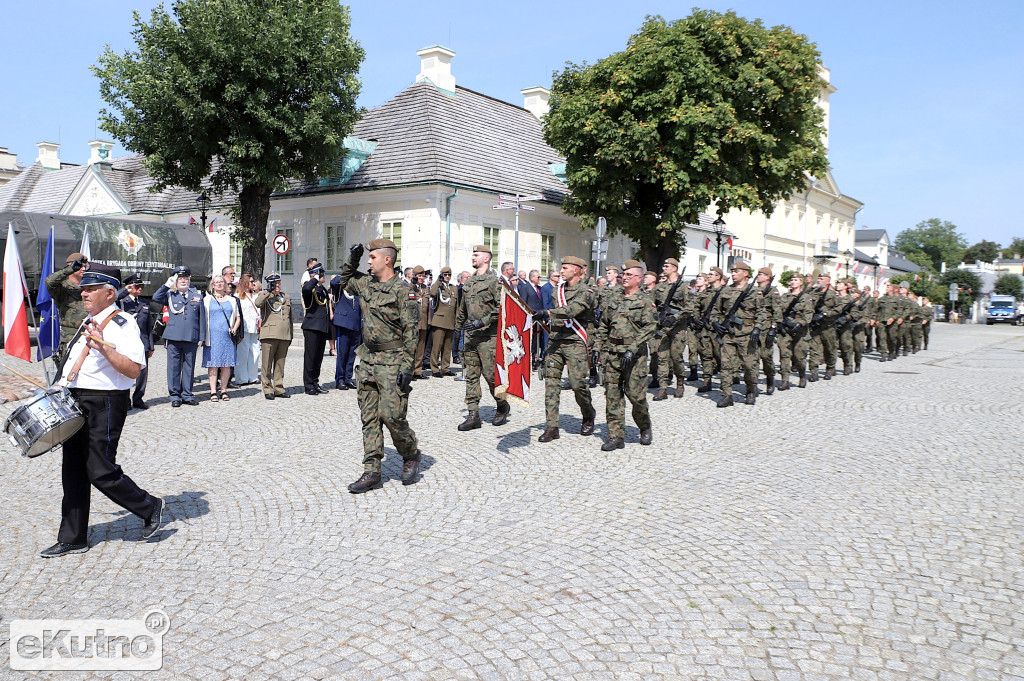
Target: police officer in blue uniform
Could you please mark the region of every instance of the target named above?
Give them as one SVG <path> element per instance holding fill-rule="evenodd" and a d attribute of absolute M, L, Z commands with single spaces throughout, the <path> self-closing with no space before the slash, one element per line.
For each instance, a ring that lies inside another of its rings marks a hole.
<path fill-rule="evenodd" d="M 332 331 L 329 317 L 328 292 L 324 285 L 326 274 L 323 266 L 317 262 L 307 270 L 310 277 L 302 286 L 302 301 L 305 314 L 301 325 L 304 341 L 304 359 L 303 374 L 304 392 L 309 396 L 329 392 L 320 386 L 320 376 L 324 353 L 329 332 Z"/>
<path fill-rule="evenodd" d="M 148 360 L 154 353 L 153 332 L 153 320 L 148 299 L 141 296 L 143 282 L 139 274 L 132 274 L 124 280 L 124 287 L 117 293 L 117 304 L 120 309 L 134 317 L 140 330 L 140 336 L 146 352 L 146 363 L 142 368 L 135 384 L 135 389 L 132 398 L 132 408 L 144 410 L 149 408 L 143 401 L 146 390 L 148 379 Z"/>
<path fill-rule="evenodd" d="M 354 379 L 354 371 L 355 351 L 361 341 L 362 317 L 359 296 L 341 290 L 339 274 L 331 280 L 331 289 L 335 304 L 332 321 L 336 336 L 337 357 L 336 362 L 335 387 L 342 390 L 357 389 Z"/>
<path fill-rule="evenodd" d="M 191 284 L 191 269 L 183 265 L 174 269 L 170 278 L 154 294 L 153 301 L 168 308 L 168 320 L 163 335 L 167 348 L 167 382 L 172 407 L 180 407 L 182 403 L 193 406 L 198 404 L 193 392 L 195 358 L 199 342 L 206 334 L 206 316 L 201 294 Z"/>

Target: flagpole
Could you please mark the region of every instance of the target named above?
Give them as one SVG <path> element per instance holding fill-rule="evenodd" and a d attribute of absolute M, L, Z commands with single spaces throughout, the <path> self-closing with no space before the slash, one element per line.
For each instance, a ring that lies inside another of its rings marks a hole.
<path fill-rule="evenodd" d="M 23 265 L 20 272 L 22 280 L 23 289 L 25 293 L 25 297 L 28 301 L 29 318 L 31 319 L 32 325 L 36 332 L 37 338 L 37 348 L 39 341 L 39 327 L 36 318 L 35 309 L 30 290 L 27 284 L 27 280 L 25 276 Z M 46 367 L 45 358 L 42 361 L 44 373 L 48 387 L 51 383 L 50 374 Z M 42 280 L 39 285 L 43 285 Z M 29 355 L 31 358 L 31 349 Z M 14 228 L 9 225 L 12 230 Z"/>

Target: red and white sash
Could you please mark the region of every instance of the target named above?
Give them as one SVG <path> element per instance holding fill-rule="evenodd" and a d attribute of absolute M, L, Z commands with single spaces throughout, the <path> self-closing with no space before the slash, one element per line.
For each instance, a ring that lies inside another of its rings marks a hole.
<path fill-rule="evenodd" d="M 585 329 L 576 319 L 571 318 L 564 322 L 565 326 L 570 328 L 583 340 L 584 344 L 588 344 L 588 337 Z M 556 300 L 560 308 L 566 306 L 566 298 L 564 290 L 565 286 L 565 282 L 560 282 L 556 292 Z"/>

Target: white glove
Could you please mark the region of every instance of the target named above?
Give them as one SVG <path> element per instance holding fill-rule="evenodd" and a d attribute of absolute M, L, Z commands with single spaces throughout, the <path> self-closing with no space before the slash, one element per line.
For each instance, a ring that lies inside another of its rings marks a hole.
<path fill-rule="evenodd" d="M 174 290 L 176 287 L 176 283 L 177 277 L 172 275 L 172 276 L 168 278 L 164 285 L 169 289 Z"/>

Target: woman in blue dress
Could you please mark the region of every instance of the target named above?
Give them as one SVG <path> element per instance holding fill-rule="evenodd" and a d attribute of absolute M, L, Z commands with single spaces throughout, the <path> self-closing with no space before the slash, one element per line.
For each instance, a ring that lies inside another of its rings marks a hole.
<path fill-rule="evenodd" d="M 211 402 L 228 401 L 229 397 L 226 391 L 231 371 L 236 362 L 236 349 L 229 333 L 237 330 L 241 322 L 241 316 L 234 298 L 228 294 L 226 282 L 223 276 L 217 275 L 211 281 L 211 294 L 205 298 L 205 304 L 207 319 L 207 335 L 204 341 L 202 366 L 208 368 Z M 223 390 L 218 397 L 217 393 L 218 377 Z"/>

